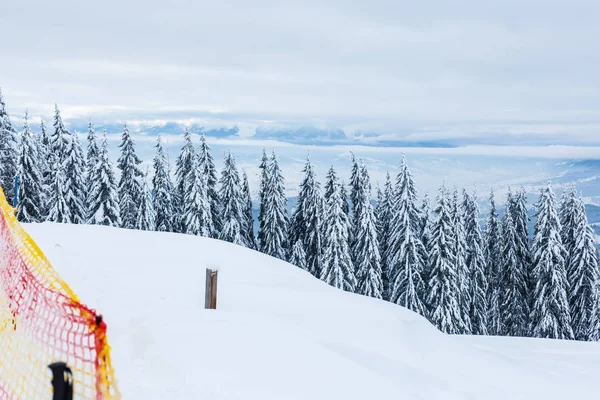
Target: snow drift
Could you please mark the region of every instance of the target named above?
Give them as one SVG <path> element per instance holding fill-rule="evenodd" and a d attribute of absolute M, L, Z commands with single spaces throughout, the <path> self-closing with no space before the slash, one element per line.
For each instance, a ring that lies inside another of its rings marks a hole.
<path fill-rule="evenodd" d="M 491 337 L 449 336 L 441 333 L 421 317 L 399 306 L 335 289 L 288 263 L 224 242 L 192 236 L 127 230 L 103 227 L 44 223 L 25 227 L 46 253 L 53 265 L 84 302 L 103 314 L 108 325 L 115 369 L 124 399 L 341 399 L 345 400 L 386 398 L 431 400 L 476 399 L 592 399 L 600 394 L 600 344 L 551 340 Z M 204 310 L 204 275 L 206 266 L 220 268 L 217 310 Z"/>

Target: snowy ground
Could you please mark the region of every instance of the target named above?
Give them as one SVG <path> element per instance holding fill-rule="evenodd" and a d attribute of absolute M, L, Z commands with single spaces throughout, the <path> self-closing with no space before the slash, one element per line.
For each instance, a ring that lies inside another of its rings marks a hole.
<path fill-rule="evenodd" d="M 48 256 L 54 266 L 85 303 L 103 313 L 107 322 L 117 376 L 124 399 L 251 399 L 270 400 L 295 399 L 414 399 L 431 400 L 478 399 L 511 400 L 594 399 L 600 392 L 600 344 L 547 340 L 488 337 L 448 336 L 439 332 L 421 317 L 398 306 L 333 289 L 297 268 L 256 252 L 214 240 L 182 235 L 132 231 L 93 226 L 74 226 L 45 223 L 25 226 Z M 204 310 L 204 273 L 207 265 L 220 268 L 218 310 Z"/>

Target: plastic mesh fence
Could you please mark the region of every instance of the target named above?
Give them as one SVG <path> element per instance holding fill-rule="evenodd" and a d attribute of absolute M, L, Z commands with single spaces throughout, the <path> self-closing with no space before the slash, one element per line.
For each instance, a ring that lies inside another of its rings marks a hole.
<path fill-rule="evenodd" d="M 111 365 L 110 348 L 107 342 L 106 326 L 93 310 L 80 303 L 76 295 L 54 270 L 43 253 L 19 223 L 0 188 L 0 400 L 21 400 L 26 399 L 43 400 L 52 398 L 51 373 L 48 364 L 58 361 L 65 361 L 73 371 L 74 399 L 121 399 Z"/>

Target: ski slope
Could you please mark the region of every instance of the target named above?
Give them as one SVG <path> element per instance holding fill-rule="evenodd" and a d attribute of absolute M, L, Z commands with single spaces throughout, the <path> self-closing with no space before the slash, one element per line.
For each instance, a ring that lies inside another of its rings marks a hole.
<path fill-rule="evenodd" d="M 45 223 L 24 226 L 45 252 L 54 266 L 85 303 L 104 314 L 113 351 L 114 366 L 124 399 L 239 399 L 251 400 L 314 399 L 340 400 L 399 399 L 443 400 L 466 399 L 515 400 L 596 399 L 600 392 L 600 344 L 550 340 L 460 336 L 450 336 L 440 333 L 423 318 L 399 306 L 334 289 L 294 266 L 250 250 L 219 241 L 184 235 L 134 231 L 96 226 L 80 226 Z M 218 310 L 204 310 L 204 276 L 206 266 L 219 267 Z"/>

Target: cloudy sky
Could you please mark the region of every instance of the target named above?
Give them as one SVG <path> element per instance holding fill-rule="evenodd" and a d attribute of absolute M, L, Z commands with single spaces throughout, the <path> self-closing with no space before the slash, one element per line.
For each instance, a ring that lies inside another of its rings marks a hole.
<path fill-rule="evenodd" d="M 59 103 L 66 118 L 143 121 L 148 120 L 195 121 L 206 126 L 238 126 L 242 135 L 251 136 L 257 127 L 313 126 L 328 129 L 342 129 L 350 135 L 372 134 L 388 139 L 426 140 L 453 139 L 481 142 L 507 140 L 529 144 L 600 144 L 600 53 L 598 49 L 600 3 L 596 1 L 516 0 L 490 1 L 469 0 L 404 2 L 376 0 L 357 2 L 332 0 L 274 1 L 170 1 L 150 0 L 138 1 L 20 0 L 3 3 L 0 21 L 2 32 L 0 83 L 11 111 L 20 112 L 27 107 L 33 115 L 50 115 L 52 103 Z"/>
<path fill-rule="evenodd" d="M 321 176 L 332 163 L 339 163 L 344 177 L 351 148 L 368 163 L 375 180 L 381 181 L 386 171 L 394 172 L 402 153 L 406 154 L 420 184 L 429 192 L 442 183 L 463 185 L 535 183 L 568 175 L 569 160 L 600 159 L 600 54 L 598 50 L 600 3 L 594 0 L 474 0 L 401 2 L 396 0 L 344 1 L 337 0 L 267 1 L 131 0 L 127 1 L 23 0 L 4 2 L 0 14 L 0 83 L 9 111 L 17 122 L 26 108 L 34 118 L 51 119 L 53 104 L 57 102 L 70 129 L 84 130 L 89 119 L 112 134 L 113 152 L 123 122 L 128 122 L 138 136 L 139 150 L 146 162 L 151 160 L 155 133 L 166 134 L 173 158 L 179 150 L 182 124 L 221 131 L 209 138 L 217 159 L 230 148 L 253 179 L 262 147 L 278 149 L 291 190 L 297 186 L 306 154 L 310 152 Z M 575 168 L 581 181 L 597 175 L 598 163 L 584 164 L 586 172 Z M 600 196 L 600 183 L 589 193 Z"/>

